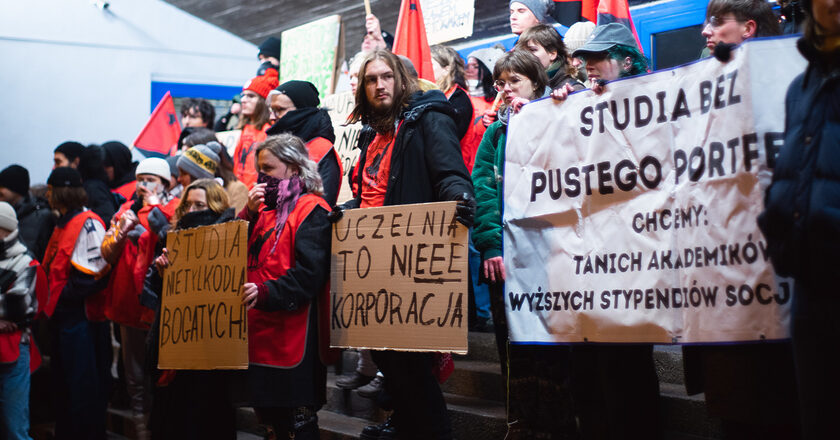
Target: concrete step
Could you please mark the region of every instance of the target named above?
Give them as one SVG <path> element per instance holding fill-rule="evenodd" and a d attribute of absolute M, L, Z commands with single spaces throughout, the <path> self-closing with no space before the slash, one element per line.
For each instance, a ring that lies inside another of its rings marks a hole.
<path fill-rule="evenodd" d="M 441 387 L 444 392 L 448 393 L 500 402 L 504 402 L 505 386 L 501 373 L 499 362 L 494 362 L 458 359 L 454 363 L 454 372 Z"/>
<path fill-rule="evenodd" d="M 477 361 L 494 362 L 499 363 L 499 356 L 494 333 L 476 332 L 469 332 L 468 339 L 468 352 L 465 356 L 453 355 L 456 360 L 461 359 Z"/>
<path fill-rule="evenodd" d="M 653 355 L 656 368 L 660 383 L 667 383 L 684 385 L 684 371 L 682 351 L 682 347 L 674 345 L 655 345 Z"/>
<path fill-rule="evenodd" d="M 664 431 L 669 432 L 673 435 L 685 435 L 689 438 L 712 439 L 722 439 L 720 420 L 709 417 L 705 404 L 705 400 L 703 394 L 688 396 L 682 384 L 660 383 L 660 414 Z"/>
<path fill-rule="evenodd" d="M 320 436 L 321 440 L 354 440 L 358 439 L 360 434 L 365 427 L 371 424 L 370 421 L 341 414 L 322 409 L 318 414 L 319 420 Z"/>

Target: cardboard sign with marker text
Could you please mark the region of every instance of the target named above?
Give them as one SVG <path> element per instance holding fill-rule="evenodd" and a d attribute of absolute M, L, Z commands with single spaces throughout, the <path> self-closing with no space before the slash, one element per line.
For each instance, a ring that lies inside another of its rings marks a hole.
<path fill-rule="evenodd" d="M 246 282 L 247 230 L 247 221 L 233 221 L 220 224 L 170 232 L 166 241 L 171 265 L 164 271 L 160 321 L 159 356 L 159 369 L 211 370 L 216 369 L 248 369 L 247 310 L 240 300 L 241 287 Z"/>
<path fill-rule="evenodd" d="M 406 351 L 437 351 L 463 354 L 467 352 L 468 258 L 468 229 L 455 219 L 456 201 L 347 210 L 340 221 L 333 226 L 330 293 L 331 303 L 330 310 L 331 346 Z"/>

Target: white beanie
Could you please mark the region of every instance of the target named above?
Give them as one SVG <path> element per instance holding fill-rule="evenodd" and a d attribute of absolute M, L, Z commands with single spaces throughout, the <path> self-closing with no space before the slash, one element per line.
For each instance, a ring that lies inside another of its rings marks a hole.
<path fill-rule="evenodd" d="M 5 202 L 0 202 L 0 228 L 5 229 L 11 232 L 17 231 L 18 224 L 18 220 L 14 209 L 9 203 Z"/>
<path fill-rule="evenodd" d="M 568 54 L 570 54 L 581 47 L 585 44 L 596 27 L 595 23 L 588 21 L 582 21 L 575 23 L 568 29 L 563 38 L 564 43 Z"/>
<path fill-rule="evenodd" d="M 169 165 L 163 158 L 148 158 L 141 161 L 136 168 L 135 176 L 138 176 L 142 174 L 154 175 L 159 177 L 168 183 L 171 179 L 171 173 Z"/>

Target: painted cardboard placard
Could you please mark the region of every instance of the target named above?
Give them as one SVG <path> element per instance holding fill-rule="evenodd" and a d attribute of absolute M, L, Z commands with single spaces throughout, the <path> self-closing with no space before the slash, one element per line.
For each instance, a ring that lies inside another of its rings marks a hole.
<path fill-rule="evenodd" d="M 333 226 L 330 296 L 331 302 L 330 311 L 331 346 L 404 351 L 451 352 L 463 354 L 467 352 L 467 335 L 468 229 L 455 219 L 455 202 L 432 203 L 346 210 L 342 219 Z"/>
<path fill-rule="evenodd" d="M 237 220 L 221 224 L 168 232 L 167 247 L 171 264 L 164 272 L 160 322 L 159 355 L 158 368 L 165 369 L 205 370 L 222 369 L 248 369 L 247 310 L 239 297 L 241 288 L 246 281 L 247 233 L 248 222 Z"/>
<path fill-rule="evenodd" d="M 343 171 L 343 179 L 338 198 L 338 203 L 342 203 L 353 198 L 349 183 L 351 171 L 358 161 L 360 151 L 357 147 L 358 139 L 362 129 L 361 123 L 345 124 L 356 102 L 351 91 L 326 96 L 322 101 L 322 107 L 328 109 L 336 137 L 334 147 L 339 155 Z"/>
<path fill-rule="evenodd" d="M 421 0 L 422 11 L 429 46 L 471 36 L 473 32 L 475 9 L 475 0 Z"/>

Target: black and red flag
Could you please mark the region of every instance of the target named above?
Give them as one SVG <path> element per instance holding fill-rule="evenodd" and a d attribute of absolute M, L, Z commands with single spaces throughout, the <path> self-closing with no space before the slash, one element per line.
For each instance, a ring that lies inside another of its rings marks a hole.
<path fill-rule="evenodd" d="M 554 10 L 551 16 L 559 23 L 568 27 L 577 22 L 587 20 L 596 23 L 599 0 L 554 0 Z"/>
<path fill-rule="evenodd" d="M 635 38 L 639 50 L 641 51 L 642 49 L 638 35 L 632 20 L 627 0 L 600 0 L 597 9 L 597 25 L 603 25 L 614 22 L 622 24 L 631 30 Z"/>
<path fill-rule="evenodd" d="M 147 157 L 166 157 L 173 153 L 177 148 L 177 144 L 180 136 L 181 130 L 176 114 L 173 99 L 168 91 L 155 108 L 146 124 L 139 134 L 134 142 L 134 146 Z"/>
<path fill-rule="evenodd" d="M 419 0 L 402 0 L 392 52 L 398 55 L 403 55 L 411 60 L 420 78 L 435 82 L 431 58 L 430 48 L 427 39 L 425 25 Z"/>

